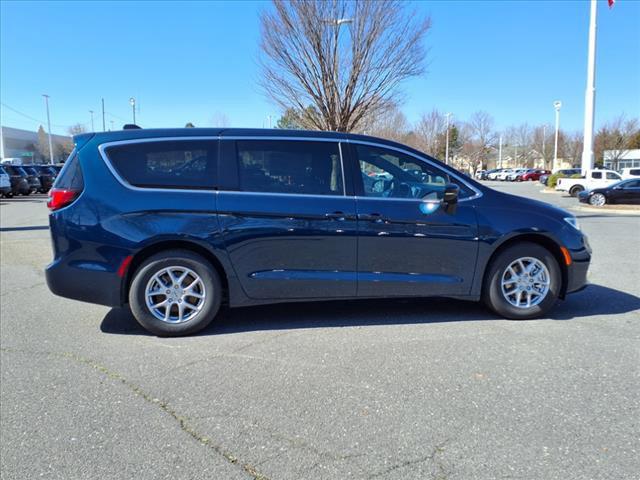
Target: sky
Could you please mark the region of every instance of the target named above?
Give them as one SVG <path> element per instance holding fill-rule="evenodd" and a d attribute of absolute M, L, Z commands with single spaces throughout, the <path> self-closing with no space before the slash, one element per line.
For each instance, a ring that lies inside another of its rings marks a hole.
<path fill-rule="evenodd" d="M 90 129 L 90 109 L 95 112 L 95 130 L 102 130 L 101 97 L 105 99 L 106 127 L 120 127 L 132 117 L 129 97 L 137 98 L 137 123 L 144 127 L 181 127 L 189 121 L 200 127 L 217 126 L 223 115 L 233 127 L 263 127 L 282 113 L 259 89 L 259 14 L 271 4 L 251 1 L 182 2 L 160 1 L 126 2 L 37 2 L 2 0 L 0 4 L 0 90 L 2 125 L 34 130 L 47 119 L 42 93 L 50 96 L 52 132 L 64 134 L 70 125 L 83 122 Z M 554 123 L 553 100 L 562 100 L 561 127 L 574 132 L 582 129 L 586 78 L 589 2 L 585 0 L 487 1 L 424 1 L 407 3 L 420 14 L 431 16 L 432 26 L 426 38 L 428 72 L 401 85 L 406 100 L 402 108 L 409 121 L 417 121 L 421 114 L 436 108 L 463 121 L 477 110 L 486 110 L 495 118 L 497 130 L 525 122 L 533 125 Z M 611 10 L 603 0 L 598 2 L 596 126 L 619 115 L 640 117 L 640 0 L 618 0 Z"/>

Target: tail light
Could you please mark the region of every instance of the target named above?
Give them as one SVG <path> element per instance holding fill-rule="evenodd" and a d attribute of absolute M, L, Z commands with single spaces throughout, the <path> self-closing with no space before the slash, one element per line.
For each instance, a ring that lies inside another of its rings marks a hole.
<path fill-rule="evenodd" d="M 60 209 L 70 204 L 80 195 L 81 191 L 77 190 L 59 189 L 53 188 L 49 191 L 49 195 L 47 203 L 47 207 L 52 211 Z"/>

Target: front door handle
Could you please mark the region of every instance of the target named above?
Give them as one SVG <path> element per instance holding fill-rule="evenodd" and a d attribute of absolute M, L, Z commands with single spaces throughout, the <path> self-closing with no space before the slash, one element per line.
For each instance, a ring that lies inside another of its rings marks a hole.
<path fill-rule="evenodd" d="M 357 219 L 358 217 L 358 220 L 375 222 L 376 223 L 383 223 L 387 220 L 386 219 L 382 217 L 382 215 L 378 213 L 373 213 L 369 214 L 358 214 Z"/>

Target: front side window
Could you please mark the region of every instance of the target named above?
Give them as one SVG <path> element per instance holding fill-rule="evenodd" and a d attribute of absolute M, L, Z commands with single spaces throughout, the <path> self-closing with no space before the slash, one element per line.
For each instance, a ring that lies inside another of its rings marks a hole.
<path fill-rule="evenodd" d="M 217 142 L 202 140 L 172 140 L 131 143 L 109 147 L 105 150 L 107 156 L 118 173 L 130 184 L 138 187 L 149 188 L 204 189 L 211 189 L 215 186 L 217 163 Z"/>
<path fill-rule="evenodd" d="M 606 172 L 606 178 L 610 180 L 619 180 L 620 178 L 621 177 L 617 174 L 612 172 Z"/>
<path fill-rule="evenodd" d="M 625 189 L 631 189 L 640 188 L 640 180 L 630 180 L 632 181 L 628 181 L 622 184 L 622 187 Z"/>
<path fill-rule="evenodd" d="M 597 179 L 602 179 L 602 172 L 593 172 L 592 174 L 592 178 Z"/>
<path fill-rule="evenodd" d="M 236 142 L 240 188 L 242 191 L 273 193 L 325 195 L 344 195 L 344 188 L 340 153 L 338 144 L 334 142 L 310 141 L 255 140 L 242 140 Z"/>
<path fill-rule="evenodd" d="M 460 197 L 463 198 L 473 195 L 472 191 L 462 183 L 450 177 L 446 172 L 416 158 L 396 151 L 383 148 L 365 145 L 356 145 L 355 148 L 363 184 L 363 192 L 366 197 L 419 199 L 436 200 L 442 198 L 445 185 L 449 183 L 456 183 L 460 188 Z"/>

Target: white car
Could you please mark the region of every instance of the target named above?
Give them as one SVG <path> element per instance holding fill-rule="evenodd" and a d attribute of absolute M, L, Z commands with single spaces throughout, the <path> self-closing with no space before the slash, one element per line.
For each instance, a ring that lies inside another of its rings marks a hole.
<path fill-rule="evenodd" d="M 569 192 L 571 196 L 576 197 L 581 191 L 604 187 L 622 180 L 622 178 L 620 174 L 612 170 L 596 169 L 598 170 L 589 170 L 586 172 L 586 176 L 579 178 L 559 178 L 556 185 L 556 190 Z"/>
<path fill-rule="evenodd" d="M 513 173 L 514 169 L 504 169 L 496 175 L 496 180 L 505 181 L 510 174 Z"/>
<path fill-rule="evenodd" d="M 512 171 L 508 176 L 507 174 L 506 180 L 510 181 L 514 181 L 517 179 L 518 175 L 520 175 L 528 171 L 528 169 L 526 168 L 517 168 Z"/>
<path fill-rule="evenodd" d="M 474 176 L 476 180 L 481 180 L 482 178 L 482 174 L 485 173 L 486 170 L 477 170 Z"/>
<path fill-rule="evenodd" d="M 631 179 L 640 178 L 640 167 L 636 167 L 634 168 L 626 168 L 622 169 L 621 174 L 622 178 L 625 179 Z"/>

